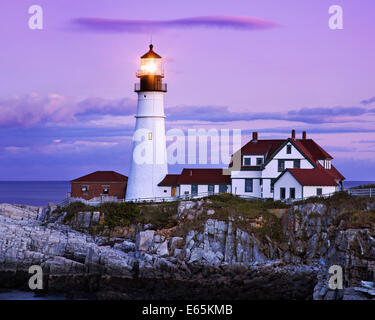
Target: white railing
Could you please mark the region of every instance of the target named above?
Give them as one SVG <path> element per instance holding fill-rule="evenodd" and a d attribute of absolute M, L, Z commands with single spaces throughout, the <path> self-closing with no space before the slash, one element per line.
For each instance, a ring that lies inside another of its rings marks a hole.
<path fill-rule="evenodd" d="M 93 198 L 89 200 L 77 197 L 68 197 L 61 202 L 60 206 L 64 207 L 74 202 L 80 202 L 90 206 L 98 206 L 106 202 L 123 202 L 126 200 L 122 199 L 118 199 L 117 197 L 109 196 L 101 196 L 99 197 Z"/>
<path fill-rule="evenodd" d="M 137 203 L 148 202 L 169 202 L 183 200 L 188 200 L 197 199 L 209 196 L 214 195 L 224 194 L 225 192 L 218 193 L 210 192 L 203 192 L 205 193 L 189 194 L 191 193 L 177 196 L 169 197 L 158 197 L 146 198 L 128 199 L 124 201 L 129 202 L 133 202 Z"/>
<path fill-rule="evenodd" d="M 214 195 L 224 194 L 225 192 L 218 193 L 210 192 L 203 193 L 191 194 L 186 194 L 178 196 L 164 197 L 141 198 L 133 199 L 119 199 L 115 197 L 99 197 L 88 200 L 82 198 L 78 198 L 68 197 L 62 201 L 59 205 L 64 207 L 74 202 L 81 202 L 87 205 L 92 206 L 98 206 L 106 202 L 125 202 L 142 203 L 153 202 L 157 203 L 166 202 L 170 202 L 183 200 L 187 200 L 198 199 L 209 196 Z M 255 199 L 257 198 L 252 198 Z"/>
<path fill-rule="evenodd" d="M 374 197 L 375 195 L 375 189 L 373 188 L 360 189 L 353 188 L 351 189 L 346 190 L 348 193 L 354 196 L 370 197 Z"/>
<path fill-rule="evenodd" d="M 169 197 L 163 197 L 143 198 L 124 200 L 126 199 L 119 199 L 116 197 L 103 196 L 95 198 L 88 200 L 81 198 L 76 198 L 68 197 L 61 202 L 60 206 L 64 207 L 74 202 L 81 202 L 87 205 L 92 206 L 98 206 L 106 202 L 129 202 L 140 203 L 155 202 L 153 203 L 170 202 L 184 200 L 200 199 L 201 198 L 213 195 L 225 194 L 226 192 L 217 193 L 211 192 L 204 192 L 206 193 L 189 194 L 191 193 L 177 196 Z M 371 197 L 375 197 L 375 189 L 372 188 L 368 189 L 350 189 L 344 191 L 349 194 L 355 196 Z M 265 201 L 269 198 L 263 198 L 251 196 L 243 195 L 234 195 L 246 200 L 258 200 Z M 304 197 L 293 199 L 289 198 L 285 199 L 280 199 L 280 201 L 287 203 L 291 203 L 306 200 L 310 197 Z M 332 196 L 337 192 L 332 193 L 324 194 L 317 196 L 311 196 L 313 197 L 328 198 Z"/>

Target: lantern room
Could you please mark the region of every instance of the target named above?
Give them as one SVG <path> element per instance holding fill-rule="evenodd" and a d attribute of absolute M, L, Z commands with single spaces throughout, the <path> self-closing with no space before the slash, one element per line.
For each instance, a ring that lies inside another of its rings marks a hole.
<path fill-rule="evenodd" d="M 158 91 L 167 92 L 167 85 L 162 83 L 162 78 L 164 77 L 164 73 L 162 61 L 162 57 L 153 51 L 153 46 L 154 45 L 150 44 L 148 52 L 141 57 L 140 62 L 140 67 L 136 74 L 137 77 L 140 78 L 140 82 L 135 85 L 135 92 L 148 91 Z"/>

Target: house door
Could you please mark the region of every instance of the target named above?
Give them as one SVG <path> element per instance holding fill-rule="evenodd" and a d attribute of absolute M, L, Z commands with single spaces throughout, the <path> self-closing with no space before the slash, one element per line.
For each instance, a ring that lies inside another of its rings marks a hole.
<path fill-rule="evenodd" d="M 172 197 L 175 197 L 177 193 L 177 187 L 172 187 L 172 192 L 171 193 Z"/>

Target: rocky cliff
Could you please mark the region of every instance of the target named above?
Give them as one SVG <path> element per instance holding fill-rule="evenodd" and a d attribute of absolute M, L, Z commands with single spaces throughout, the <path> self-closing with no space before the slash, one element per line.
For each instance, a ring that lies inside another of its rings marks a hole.
<path fill-rule="evenodd" d="M 183 201 L 178 204 L 173 218 L 176 222 L 166 228 L 155 227 L 152 223 L 134 223 L 117 229 L 115 233 L 108 233 L 101 227 L 105 218 L 101 211 L 89 211 L 77 212 L 66 219 L 68 213 L 53 206 L 46 208 L 0 204 L 0 288 L 26 288 L 29 265 L 40 264 L 44 271 L 46 285 L 49 291 L 63 292 L 75 297 L 139 299 L 152 298 L 182 298 L 285 299 L 368 299 L 373 297 L 372 285 L 375 275 L 374 227 L 372 217 L 375 204 L 369 201 L 361 206 L 359 220 L 355 222 L 352 214 L 326 203 L 307 203 L 285 209 L 279 214 L 256 207 L 250 213 L 247 204 L 241 202 L 235 213 L 233 202 L 226 206 L 209 199 L 197 201 Z M 329 290 L 327 268 L 334 263 L 344 268 L 345 290 Z"/>

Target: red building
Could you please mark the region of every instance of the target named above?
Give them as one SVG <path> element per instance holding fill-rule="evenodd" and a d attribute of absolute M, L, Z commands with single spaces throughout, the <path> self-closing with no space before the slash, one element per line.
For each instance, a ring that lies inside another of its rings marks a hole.
<path fill-rule="evenodd" d="M 125 197 L 127 183 L 128 177 L 113 171 L 97 171 L 90 174 L 81 177 L 71 181 L 71 198 L 82 198 L 88 200 L 99 197 L 115 197 L 118 199 L 124 199 Z"/>

